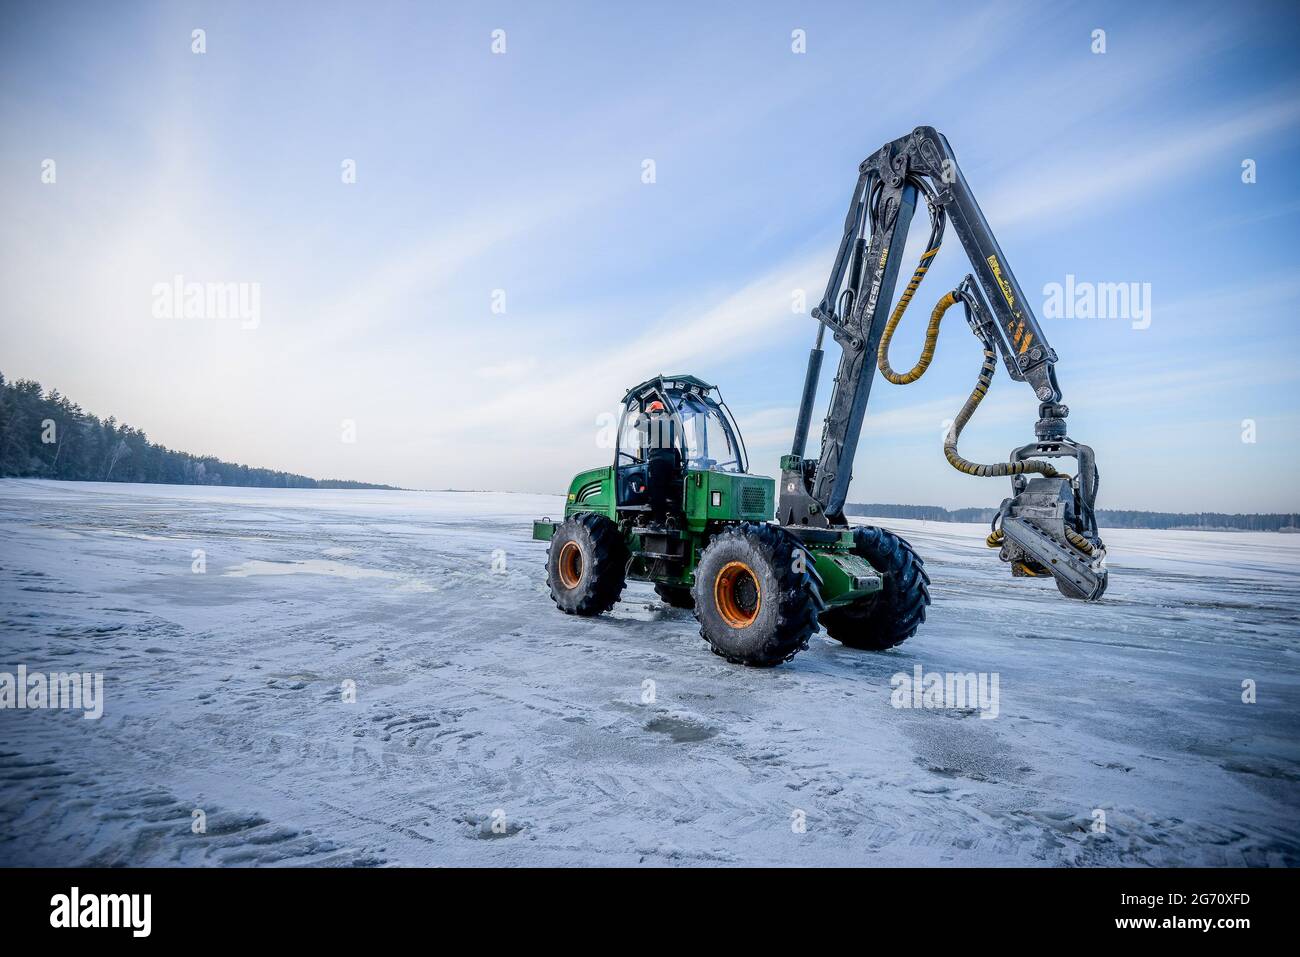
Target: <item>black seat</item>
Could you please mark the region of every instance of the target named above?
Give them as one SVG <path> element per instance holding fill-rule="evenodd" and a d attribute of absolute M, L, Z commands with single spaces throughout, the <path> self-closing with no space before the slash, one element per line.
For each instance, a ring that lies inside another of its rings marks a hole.
<path fill-rule="evenodd" d="M 618 502 L 620 508 L 647 508 L 648 492 L 647 465 L 643 463 L 639 463 L 620 467 L 618 477 L 619 489 Z"/>
<path fill-rule="evenodd" d="M 675 447 L 648 450 L 646 468 L 647 503 L 653 515 L 663 515 L 681 510 L 683 468 L 681 451 Z"/>

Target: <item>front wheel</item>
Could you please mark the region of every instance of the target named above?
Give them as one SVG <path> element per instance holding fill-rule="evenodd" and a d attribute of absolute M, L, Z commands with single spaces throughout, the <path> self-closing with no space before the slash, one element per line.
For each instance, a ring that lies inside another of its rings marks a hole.
<path fill-rule="evenodd" d="M 870 650 L 884 650 L 897 645 L 913 636 L 926 617 L 926 607 L 930 604 L 929 581 L 923 562 L 906 540 L 882 528 L 861 525 L 854 532 L 854 553 L 863 558 L 882 575 L 883 587 L 881 591 L 844 606 L 830 608 L 821 615 L 821 623 L 831 637 L 849 647 Z"/>
<path fill-rule="evenodd" d="M 605 516 L 592 513 L 573 515 L 558 526 L 552 539 L 548 553 L 547 577 L 551 595 L 556 605 L 567 614 L 592 617 L 609 610 L 618 601 L 624 587 L 628 556 L 626 544 L 616 524 Z"/>
<path fill-rule="evenodd" d="M 824 607 L 812 556 L 796 538 L 774 525 L 744 523 L 729 528 L 713 538 L 703 553 L 695 574 L 694 604 L 702 635 L 715 653 L 731 662 L 758 667 L 771 667 L 793 658 L 818 628 L 818 615 Z"/>

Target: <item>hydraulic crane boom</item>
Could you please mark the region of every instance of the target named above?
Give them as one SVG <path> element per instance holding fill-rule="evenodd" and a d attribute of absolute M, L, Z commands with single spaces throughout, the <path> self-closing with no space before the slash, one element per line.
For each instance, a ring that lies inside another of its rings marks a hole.
<path fill-rule="evenodd" d="M 783 524 L 821 527 L 842 526 L 853 462 L 876 365 L 891 382 L 904 385 L 921 377 L 932 358 L 940 321 L 948 308 L 961 302 L 971 329 L 984 345 L 985 362 L 975 389 L 945 441 L 945 455 L 954 467 L 969 474 L 1011 476 L 1013 496 L 1004 501 L 988 541 L 1019 576 L 1053 575 L 1064 595 L 1095 600 L 1105 589 L 1104 551 L 1093 514 L 1098 480 L 1092 449 L 1068 440 L 1064 423 L 1068 412 L 1054 372 L 1057 359 L 963 175 L 946 138 L 931 127 L 918 127 L 909 135 L 887 144 L 861 163 L 843 234 L 823 300 L 812 312 L 819 323 L 816 343 L 811 353 L 791 453 L 783 458 L 778 518 Z M 1000 352 L 1011 378 L 1028 383 L 1040 403 L 1035 442 L 1014 451 L 1008 462 L 978 466 L 957 453 L 957 438 L 987 389 L 995 368 L 994 349 Z M 910 372 L 899 375 L 889 367 L 887 352 L 892 334 L 937 253 L 950 220 L 974 270 L 934 308 L 920 360 Z M 803 458 L 823 357 L 822 342 L 827 328 L 842 350 L 816 461 Z M 925 201 L 932 227 L 927 247 L 897 305 L 893 305 L 903 250 L 919 198 Z M 1060 474 L 1046 459 L 1075 458 L 1079 467 L 1075 477 Z"/>

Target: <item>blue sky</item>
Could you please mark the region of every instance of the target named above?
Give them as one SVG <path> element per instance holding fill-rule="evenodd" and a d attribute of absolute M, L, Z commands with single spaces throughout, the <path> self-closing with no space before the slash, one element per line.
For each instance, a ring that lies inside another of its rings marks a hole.
<path fill-rule="evenodd" d="M 596 424 L 627 386 L 658 372 L 689 371 L 722 385 L 749 441 L 754 469 L 772 474 L 789 438 L 814 321 L 790 310 L 793 289 L 820 299 L 860 160 L 921 123 L 943 130 L 1035 309 L 1048 282 L 1149 282 L 1153 309 L 1149 329 L 1122 319 L 1045 319 L 1075 436 L 1097 448 L 1104 508 L 1296 511 L 1300 183 L 1300 15 L 1295 4 L 1203 4 L 942 4 L 879 12 L 864 4 L 37 4 L 7 3 L 0 12 L 0 271 L 0 371 L 40 380 L 175 447 L 257 465 L 411 486 L 561 491 L 574 471 L 607 461 Z M 940 438 L 978 373 L 979 346 L 953 313 L 928 376 L 907 388 L 877 380 L 856 464 L 852 500 L 995 506 L 1005 483 L 961 476 L 944 463 Z M 156 319 L 153 288 L 180 273 L 188 281 L 258 283 L 262 311 L 255 329 L 223 319 Z M 991 462 L 1031 439 L 1037 402 L 1002 370 L 962 441 L 966 456 Z M 895 340 L 894 367 L 912 364 L 931 304 L 970 268 L 951 236 Z M 791 52 L 792 30 L 806 30 L 807 53 Z M 206 53 L 191 52 L 193 29 L 206 30 Z M 41 182 L 43 160 L 56 160 L 56 183 Z M 1106 53 L 1091 52 L 1093 30 L 1106 31 Z M 1242 183 L 1243 160 L 1255 160 L 1258 181 Z M 356 161 L 356 183 L 342 183 L 341 163 Z M 491 52 L 494 29 L 505 30 L 506 53 Z M 654 159 L 656 182 L 642 183 L 643 160 Z M 505 290 L 505 314 L 492 312 L 493 290 Z M 356 442 L 341 442 L 341 422 L 354 421 Z M 918 221 L 908 259 L 925 237 Z"/>

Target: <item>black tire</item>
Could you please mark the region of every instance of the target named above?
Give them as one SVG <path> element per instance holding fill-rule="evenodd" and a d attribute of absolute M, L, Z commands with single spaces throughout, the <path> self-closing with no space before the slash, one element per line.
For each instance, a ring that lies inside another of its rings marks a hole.
<path fill-rule="evenodd" d="M 702 635 L 715 653 L 731 662 L 756 667 L 772 667 L 790 659 L 808 645 L 809 638 L 818 630 L 818 616 L 824 608 L 813 558 L 799 541 L 777 525 L 744 523 L 729 528 L 714 537 L 705 550 L 696 571 L 693 593 L 696 616 Z"/>
<path fill-rule="evenodd" d="M 658 583 L 654 583 L 654 591 L 664 602 L 672 607 L 691 610 L 695 605 L 693 595 L 690 586 L 677 586 Z"/>
<path fill-rule="evenodd" d="M 592 513 L 583 513 L 569 517 L 557 528 L 548 552 L 547 577 L 552 598 L 558 608 L 567 614 L 593 616 L 608 611 L 619 599 L 625 584 L 628 555 L 626 544 L 616 524 L 605 516 Z"/>
<path fill-rule="evenodd" d="M 854 552 L 865 560 L 883 576 L 882 591 L 850 604 L 831 608 L 822 613 L 820 621 L 830 637 L 849 647 L 868 650 L 884 650 L 895 646 L 913 636 L 926 617 L 926 608 L 931 602 L 928 577 L 923 562 L 906 540 L 882 528 L 863 526 L 854 530 Z"/>

